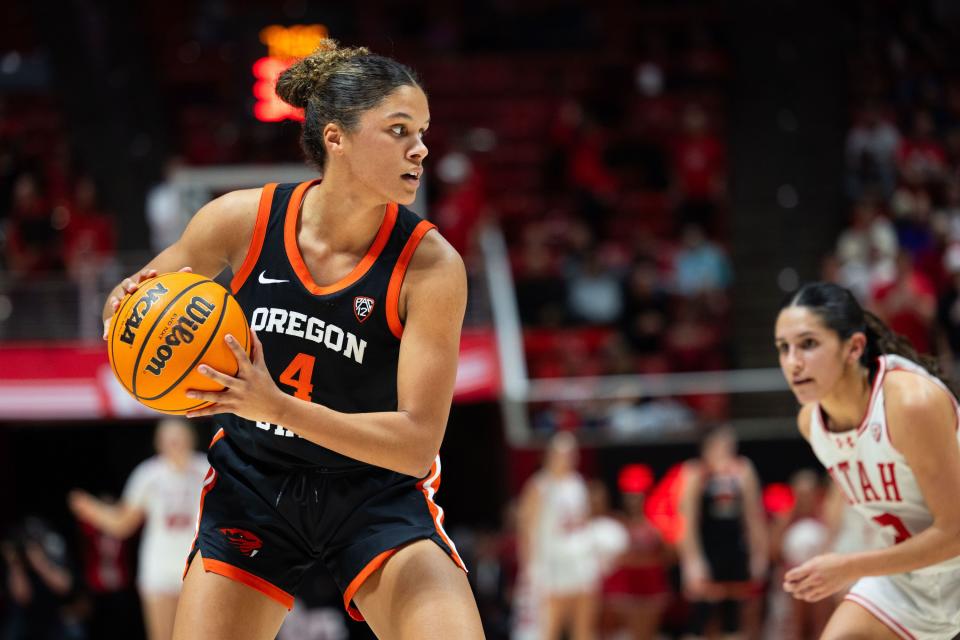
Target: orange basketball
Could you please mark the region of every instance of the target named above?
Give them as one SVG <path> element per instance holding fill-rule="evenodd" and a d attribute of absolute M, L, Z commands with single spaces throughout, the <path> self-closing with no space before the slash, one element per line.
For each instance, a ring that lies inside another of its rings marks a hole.
<path fill-rule="evenodd" d="M 223 387 L 196 371 L 199 364 L 206 364 L 216 370 L 232 375 L 238 371 L 237 360 L 223 339 L 228 334 L 233 335 L 250 355 L 250 337 L 248 323 L 240 306 L 231 294 L 220 285 L 204 276 L 185 272 L 164 274 L 142 282 L 134 293 L 126 297 L 111 321 L 108 343 L 109 358 L 114 373 L 126 390 L 145 406 L 169 414 L 181 414 L 207 406 L 212 403 L 186 398 L 187 389 L 219 390 Z"/>

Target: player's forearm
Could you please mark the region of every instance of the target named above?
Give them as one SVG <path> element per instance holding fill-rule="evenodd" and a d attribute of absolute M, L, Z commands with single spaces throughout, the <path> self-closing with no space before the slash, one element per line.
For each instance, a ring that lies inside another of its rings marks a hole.
<path fill-rule="evenodd" d="M 72 587 L 73 581 L 72 577 L 68 571 L 46 560 L 42 561 L 32 562 L 33 567 L 40 578 L 51 590 L 60 595 L 68 593 Z"/>
<path fill-rule="evenodd" d="M 679 540 L 678 549 L 683 561 L 695 560 L 696 559 L 702 560 L 704 556 L 701 539 L 699 533 L 699 513 L 696 508 L 688 504 L 689 500 L 684 499 L 684 505 L 681 509 L 681 513 L 685 521 L 683 534 Z"/>
<path fill-rule="evenodd" d="M 698 529 L 699 527 L 698 523 L 688 520 L 686 525 L 687 530 L 681 539 L 678 547 L 683 560 L 687 561 L 692 560 L 704 560 L 704 555 Z"/>
<path fill-rule="evenodd" d="M 769 554 L 769 541 L 767 527 L 762 515 L 759 513 L 753 513 L 747 519 L 747 530 L 751 554 Z"/>
<path fill-rule="evenodd" d="M 521 496 L 517 515 L 518 553 L 518 561 L 522 564 L 529 563 L 532 557 L 535 543 L 536 528 L 540 513 L 541 501 L 538 487 L 531 481 L 525 488 Z"/>
<path fill-rule="evenodd" d="M 120 508 L 100 501 L 92 503 L 84 519 L 101 531 L 114 537 L 123 539 L 128 537 L 134 533 L 143 520 L 136 514 L 125 508 Z"/>
<path fill-rule="evenodd" d="M 875 576 L 897 574 L 912 571 L 948 560 L 960 555 L 960 532 L 954 528 L 946 528 L 935 524 L 921 533 L 891 547 L 850 554 L 849 559 L 858 576 Z"/>
<path fill-rule="evenodd" d="M 12 566 L 8 567 L 8 575 L 7 586 L 12 599 L 19 605 L 24 606 L 28 604 L 32 599 L 32 592 L 28 578 L 25 573 L 23 566 L 18 564 L 17 566 Z"/>
<path fill-rule="evenodd" d="M 328 449 L 363 462 L 420 478 L 428 472 L 439 450 L 445 426 L 438 421 L 418 420 L 404 411 L 349 414 L 336 411 L 320 405 L 284 395 L 278 413 L 277 422 L 298 435 Z"/>

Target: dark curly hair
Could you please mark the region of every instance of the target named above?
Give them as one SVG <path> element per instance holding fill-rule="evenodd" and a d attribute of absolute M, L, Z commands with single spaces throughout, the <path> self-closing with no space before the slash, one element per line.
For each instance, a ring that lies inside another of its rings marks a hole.
<path fill-rule="evenodd" d="M 412 69 L 390 58 L 373 54 L 365 47 L 340 47 L 335 40 L 327 39 L 310 55 L 296 62 L 279 76 L 275 92 L 284 102 L 305 110 L 301 138 L 301 146 L 309 163 L 320 171 L 324 170 L 327 155 L 323 140 L 323 129 L 329 123 L 335 123 L 348 132 L 355 129 L 363 112 L 380 104 L 391 92 L 402 86 L 422 88 L 419 78 Z"/>

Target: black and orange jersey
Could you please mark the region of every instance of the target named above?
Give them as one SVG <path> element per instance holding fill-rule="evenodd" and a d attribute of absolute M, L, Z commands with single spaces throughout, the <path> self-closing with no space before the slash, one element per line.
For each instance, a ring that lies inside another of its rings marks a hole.
<path fill-rule="evenodd" d="M 319 181 L 265 185 L 246 259 L 231 282 L 232 291 L 262 343 L 266 365 L 279 388 L 292 395 L 346 413 L 397 411 L 397 371 L 402 324 L 398 312 L 399 295 L 406 269 L 422 237 L 435 226 L 401 205 L 388 204 L 381 227 L 366 255 L 347 276 L 332 285 L 320 286 L 314 282 L 297 245 L 297 225 L 304 193 Z M 341 469 L 360 468 L 365 464 L 299 437 L 284 426 L 247 420 L 232 414 L 219 414 L 215 420 L 242 453 L 268 463 Z"/>

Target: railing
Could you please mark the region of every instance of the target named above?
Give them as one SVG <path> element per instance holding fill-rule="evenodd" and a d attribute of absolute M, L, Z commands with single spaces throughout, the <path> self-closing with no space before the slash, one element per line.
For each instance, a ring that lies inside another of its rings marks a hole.
<path fill-rule="evenodd" d="M 0 270 L 0 341 L 58 341 L 97 340 L 102 332 L 101 318 L 103 305 L 110 290 L 124 278 L 142 268 L 153 257 L 147 252 L 131 252 L 122 254 L 97 267 L 70 274 L 58 273 L 44 273 L 25 278 L 16 278 Z M 470 292 L 465 323 L 467 327 L 490 326 L 489 307 L 486 283 L 482 271 L 468 270 Z M 232 275 L 228 270 L 216 279 L 226 287 Z"/>
<path fill-rule="evenodd" d="M 19 278 L 0 271 L 0 341 L 94 340 L 102 333 L 101 313 L 107 292 L 134 268 L 124 271 L 119 261 L 111 261 L 95 269 L 82 270 L 69 275 L 60 273 L 43 273 Z"/>
<path fill-rule="evenodd" d="M 539 445 L 550 435 L 552 420 L 542 418 L 552 413 L 572 415 L 583 441 L 598 445 L 619 445 L 628 442 L 695 440 L 703 426 L 717 418 L 684 411 L 684 403 L 669 401 L 694 396 L 719 396 L 729 407 L 729 421 L 743 437 L 756 439 L 795 437 L 795 403 L 779 370 L 774 368 L 724 371 L 536 379 L 528 378 L 523 345 L 523 336 L 505 242 L 499 229 L 490 227 L 483 231 L 481 243 L 499 352 L 502 386 L 501 400 L 507 438 L 515 446 Z"/>

